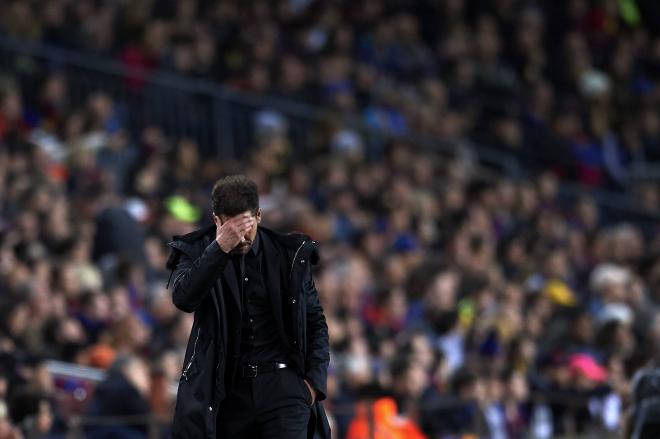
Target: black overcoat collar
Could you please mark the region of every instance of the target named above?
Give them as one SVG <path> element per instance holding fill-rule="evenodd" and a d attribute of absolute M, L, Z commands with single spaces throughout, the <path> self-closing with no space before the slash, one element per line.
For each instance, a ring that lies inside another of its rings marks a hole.
<path fill-rule="evenodd" d="M 282 303 L 282 274 L 286 272 L 284 258 L 280 258 L 280 252 L 270 237 L 258 228 L 259 244 L 261 246 L 262 268 L 265 285 L 275 312 L 275 316 L 279 326 L 282 321 L 282 313 L 276 311 L 281 309 Z M 223 276 L 229 289 L 235 305 L 240 313 L 241 305 L 239 284 L 233 264 L 229 262 L 223 272 Z"/>

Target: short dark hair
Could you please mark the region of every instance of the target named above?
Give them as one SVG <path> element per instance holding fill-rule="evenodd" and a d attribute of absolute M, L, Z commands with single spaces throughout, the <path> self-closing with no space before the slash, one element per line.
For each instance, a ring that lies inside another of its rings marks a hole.
<path fill-rule="evenodd" d="M 217 180 L 212 189 L 212 205 L 213 213 L 217 215 L 233 216 L 249 210 L 251 213 L 255 214 L 259 206 L 258 189 L 256 183 L 244 175 L 240 174 L 223 177 Z"/>

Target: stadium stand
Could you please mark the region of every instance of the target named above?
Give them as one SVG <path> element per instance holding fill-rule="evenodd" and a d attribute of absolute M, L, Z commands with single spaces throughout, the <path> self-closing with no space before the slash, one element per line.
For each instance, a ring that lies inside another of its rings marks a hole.
<path fill-rule="evenodd" d="M 0 438 L 58 438 L 68 433 L 143 438 L 166 437 L 192 316 L 176 311 L 166 288 L 166 240 L 211 221 L 208 199 L 213 182 L 222 175 L 242 171 L 258 182 L 265 223 L 276 229 L 304 231 L 321 243 L 323 263 L 315 278 L 331 331 L 331 366 L 326 405 L 338 439 L 379 427 L 434 438 L 468 435 L 497 438 L 609 435 L 643 431 L 644 414 L 656 409 L 634 394 L 632 382 L 636 372 L 660 366 L 660 241 L 658 237 L 660 158 L 660 7 L 652 0 L 620 0 L 548 2 L 508 0 L 332 1 L 177 1 L 9 0 L 0 3 Z"/>

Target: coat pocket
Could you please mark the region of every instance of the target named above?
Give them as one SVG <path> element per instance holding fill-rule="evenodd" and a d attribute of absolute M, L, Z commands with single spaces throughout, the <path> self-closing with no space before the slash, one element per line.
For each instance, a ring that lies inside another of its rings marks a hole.
<path fill-rule="evenodd" d="M 304 395 L 307 403 L 307 405 L 311 407 L 313 402 L 312 400 L 313 396 L 303 378 L 302 378 L 296 374 L 295 375 L 296 379 L 299 383 L 300 388 Z"/>
<path fill-rule="evenodd" d="M 192 371 L 191 368 L 197 354 L 198 344 L 201 331 L 201 328 L 198 327 L 193 347 L 192 353 L 189 359 L 185 364 L 182 371 L 181 378 L 187 382 L 188 382 L 190 377 L 191 373 L 194 373 L 194 368 Z"/>

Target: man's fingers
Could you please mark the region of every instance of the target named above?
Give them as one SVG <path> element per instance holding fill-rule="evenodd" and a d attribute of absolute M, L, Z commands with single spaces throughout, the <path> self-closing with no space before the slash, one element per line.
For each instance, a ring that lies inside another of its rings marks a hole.
<path fill-rule="evenodd" d="M 248 216 L 249 217 L 240 217 L 236 219 L 236 223 L 238 227 L 242 226 L 243 225 L 249 224 L 251 223 L 253 219 L 252 218 Z"/>
<path fill-rule="evenodd" d="M 235 234 L 236 233 L 242 236 L 243 235 L 248 232 L 252 228 L 253 224 L 252 220 L 248 221 L 240 224 L 238 224 L 233 227 L 230 228 L 234 230 Z"/>
<path fill-rule="evenodd" d="M 236 227 L 236 230 L 239 231 L 246 231 L 251 229 L 252 227 L 252 223 L 250 222 L 245 222 L 247 223 L 242 223 Z"/>
<path fill-rule="evenodd" d="M 238 230 L 240 230 L 246 227 L 251 228 L 253 223 L 253 219 L 249 218 L 251 219 L 244 219 L 240 221 L 236 222 L 232 222 L 228 221 L 225 224 L 228 228 Z"/>
<path fill-rule="evenodd" d="M 250 213 L 245 213 L 230 218 L 221 226 L 224 227 L 238 238 L 239 236 L 241 240 L 242 243 L 244 239 L 243 237 L 252 229 L 255 220 Z"/>
<path fill-rule="evenodd" d="M 247 219 L 251 218 L 251 214 L 249 212 L 245 212 L 247 213 L 240 214 L 230 218 L 228 221 L 229 222 L 235 221 L 240 223 L 241 222 Z"/>

